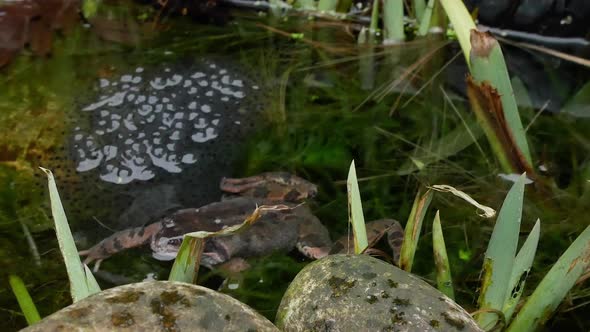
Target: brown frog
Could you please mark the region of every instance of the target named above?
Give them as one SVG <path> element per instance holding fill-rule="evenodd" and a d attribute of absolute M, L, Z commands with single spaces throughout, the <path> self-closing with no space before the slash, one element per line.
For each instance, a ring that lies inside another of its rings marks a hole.
<path fill-rule="evenodd" d="M 207 239 L 200 264 L 208 267 L 253 256 L 260 256 L 276 251 L 287 252 L 295 248 L 311 259 L 318 259 L 331 253 L 351 251 L 347 244 L 352 242 L 346 238 L 340 240 L 333 247 L 327 230 L 311 212 L 307 205 L 301 203 L 306 199 L 315 196 L 317 189 L 315 185 L 299 177 L 283 172 L 273 172 L 245 178 L 226 178 L 222 180 L 220 186 L 223 191 L 232 195 L 219 202 L 212 203 L 199 208 L 182 209 L 163 219 L 147 226 L 120 231 L 107 238 L 88 250 L 79 253 L 86 258 L 86 265 L 96 260 L 95 271 L 102 260 L 122 250 L 149 244 L 156 259 L 165 260 L 174 259 L 184 234 L 198 230 L 214 232 L 243 222 L 259 205 L 286 204 L 290 209 L 264 213 L 259 220 L 246 230 L 230 236 L 216 237 Z M 398 254 L 403 234 L 400 224 L 390 218 L 367 224 L 369 235 L 377 235 L 387 231 L 389 243 Z"/>

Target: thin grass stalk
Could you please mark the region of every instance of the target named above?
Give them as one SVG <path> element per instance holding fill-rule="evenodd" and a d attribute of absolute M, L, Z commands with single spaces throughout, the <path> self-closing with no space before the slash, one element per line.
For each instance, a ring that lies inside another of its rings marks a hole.
<path fill-rule="evenodd" d="M 41 320 L 41 318 L 35 305 L 22 279 L 15 275 L 9 275 L 9 283 L 14 294 L 16 298 L 20 308 L 24 315 L 28 325 L 31 325 Z"/>
<path fill-rule="evenodd" d="M 73 302 L 76 302 L 86 297 L 95 293 L 100 292 L 100 288 L 96 287 L 98 285 L 92 274 L 85 271 L 81 261 L 70 230 L 65 212 L 59 196 L 58 190 L 52 173 L 49 169 L 41 168 L 46 174 L 48 179 L 48 183 L 51 205 L 51 209 L 55 225 L 55 229 L 61 253 L 63 258 L 70 283 L 70 289 Z"/>
<path fill-rule="evenodd" d="M 518 241 L 524 194 L 524 182 L 526 177 L 523 173 L 509 191 L 500 210 L 484 259 L 483 273 L 483 277 L 480 296 L 478 301 L 480 310 L 485 310 L 476 316 L 476 320 L 481 327 L 485 329 L 490 328 L 499 320 L 498 313 L 492 311 L 501 311 L 510 293 L 508 287 L 510 283 Z"/>
<path fill-rule="evenodd" d="M 413 0 L 414 17 L 420 25 L 422 23 L 422 19 L 426 10 L 426 5 L 425 0 Z M 432 0 L 429 1 L 432 2 Z"/>
<path fill-rule="evenodd" d="M 510 294 L 507 298 L 503 308 L 506 322 L 509 322 L 523 293 L 526 281 L 526 278 L 532 266 L 537 248 L 540 234 L 540 221 L 538 218 L 528 237 L 515 258 L 509 285 Z"/>
<path fill-rule="evenodd" d="M 405 228 L 403 244 L 402 245 L 400 259 L 400 268 L 408 272 L 411 272 L 415 253 L 417 247 L 422 225 L 425 215 L 432 200 L 433 195 L 433 191 L 428 190 L 422 195 L 419 191 L 417 194 L 409 217 Z"/>
<path fill-rule="evenodd" d="M 379 8 L 380 0 L 374 0 L 373 2 L 372 9 L 370 25 L 370 32 L 374 34 L 378 31 L 379 21 Z"/>
<path fill-rule="evenodd" d="M 436 275 L 437 287 L 439 290 L 450 298 L 454 300 L 454 292 L 450 267 L 440 220 L 439 210 L 436 212 L 433 224 L 433 246 L 434 258 L 436 269 Z"/>
<path fill-rule="evenodd" d="M 337 8 L 338 4 L 338 0 L 319 0 L 318 6 L 318 10 L 320 11 L 331 12 L 335 12 Z"/>
<path fill-rule="evenodd" d="M 553 266 L 537 287 L 533 293 L 527 300 L 513 321 L 506 330 L 508 332 L 535 331 L 545 323 L 553 314 L 555 310 L 580 277 L 590 266 L 590 226 L 588 226 L 575 240 Z"/>
<path fill-rule="evenodd" d="M 366 233 L 365 222 L 362 207 L 362 203 L 359 190 L 355 167 L 354 161 L 353 159 L 350 166 L 347 181 L 348 203 L 349 221 L 352 225 L 354 237 L 355 254 L 361 254 L 368 246 L 368 241 Z"/>
<path fill-rule="evenodd" d="M 384 2 L 383 10 L 384 44 L 396 44 L 401 42 L 405 40 L 404 23 L 404 11 L 403 0 L 389 0 Z"/>
<path fill-rule="evenodd" d="M 294 4 L 299 8 L 300 8 L 304 10 L 316 10 L 316 4 L 315 0 L 299 0 Z"/>
<path fill-rule="evenodd" d="M 337 12 L 342 13 L 348 13 L 353 5 L 353 1 L 351 0 L 340 0 L 339 2 L 338 0 Z"/>
<path fill-rule="evenodd" d="M 359 53 L 359 71 L 361 87 L 362 90 L 371 90 L 374 88 L 375 80 L 375 68 L 374 45 L 374 33 L 365 27 L 363 27 L 360 32 L 358 37 Z"/>
<path fill-rule="evenodd" d="M 426 36 L 428 33 L 429 29 L 431 25 L 432 16 L 435 3 L 435 0 L 429 0 L 427 6 L 423 11 L 424 12 L 417 17 L 420 17 L 418 33 L 419 36 Z"/>

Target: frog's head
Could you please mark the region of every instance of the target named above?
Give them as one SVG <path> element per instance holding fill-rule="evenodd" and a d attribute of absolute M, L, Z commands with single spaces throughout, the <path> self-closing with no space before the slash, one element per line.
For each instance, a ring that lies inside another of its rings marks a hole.
<path fill-rule="evenodd" d="M 177 229 L 175 219 L 168 217 L 162 220 L 162 229 L 152 236 L 150 244 L 152 251 L 152 255 L 156 260 L 167 261 L 172 260 L 176 257 L 183 239 L 183 235 Z"/>

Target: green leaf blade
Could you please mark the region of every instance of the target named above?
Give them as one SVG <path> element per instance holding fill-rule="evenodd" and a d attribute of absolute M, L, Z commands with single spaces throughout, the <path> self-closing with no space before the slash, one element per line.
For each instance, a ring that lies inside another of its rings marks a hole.
<path fill-rule="evenodd" d="M 522 308 L 508 328 L 506 332 L 534 331 L 544 324 L 550 317 L 582 274 L 590 267 L 590 226 L 588 226 L 576 239 L 562 255 L 543 279 L 533 293 L 527 300 Z"/>
<path fill-rule="evenodd" d="M 51 210 L 55 224 L 55 228 L 60 250 L 62 254 L 70 283 L 70 289 L 73 302 L 76 302 L 86 297 L 95 293 L 100 292 L 98 285 L 92 274 L 86 274 L 81 261 L 72 235 L 68 223 L 64 208 L 63 208 L 55 180 L 51 171 L 45 168 L 41 168 L 46 174 L 48 179 L 48 183 L 51 205 Z"/>
<path fill-rule="evenodd" d="M 508 288 L 512 272 L 518 241 L 524 196 L 524 185 L 526 174 L 522 174 L 509 191 L 500 210 L 484 259 L 484 269 L 482 285 L 482 291 L 479 298 L 479 306 L 480 310 L 490 309 L 499 311 L 503 309 L 504 304 L 509 295 Z M 498 318 L 496 313 L 488 312 L 482 312 L 477 317 L 477 321 L 482 328 L 492 327 Z"/>
<path fill-rule="evenodd" d="M 437 287 L 439 290 L 450 298 L 454 300 L 454 293 L 451 272 L 443 234 L 440 219 L 439 211 L 436 212 L 433 224 L 433 248 L 436 271 L 436 275 Z"/>
<path fill-rule="evenodd" d="M 403 244 L 402 245 L 400 259 L 400 268 L 408 272 L 411 272 L 414 258 L 424 218 L 433 197 L 433 190 L 428 190 L 423 195 L 419 192 L 416 196 L 411 212 L 405 227 Z"/>
<path fill-rule="evenodd" d="M 349 221 L 352 225 L 354 237 L 355 253 L 358 254 L 362 253 L 368 246 L 368 242 L 366 233 L 365 222 L 362 207 L 362 205 L 355 168 L 354 159 L 350 165 L 347 182 L 349 215 Z"/>
<path fill-rule="evenodd" d="M 31 325 L 41 320 L 41 318 L 33 301 L 22 279 L 15 275 L 9 275 L 9 283 L 13 292 L 22 311 L 28 324 Z"/>
<path fill-rule="evenodd" d="M 526 277 L 531 269 L 536 252 L 540 234 L 540 220 L 538 219 L 522 247 L 515 258 L 509 285 L 508 290 L 511 291 L 504 305 L 503 310 L 506 321 L 510 321 L 516 307 L 522 295 L 526 281 Z"/>

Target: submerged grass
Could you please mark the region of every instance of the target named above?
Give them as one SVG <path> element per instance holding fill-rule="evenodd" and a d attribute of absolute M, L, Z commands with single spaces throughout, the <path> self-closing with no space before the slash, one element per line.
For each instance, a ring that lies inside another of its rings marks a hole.
<path fill-rule="evenodd" d="M 10 285 L 12 290 L 25 317 L 28 324 L 31 325 L 41 320 L 41 318 L 33 301 L 24 283 L 21 278 L 15 275 L 10 275 L 9 278 Z"/>

